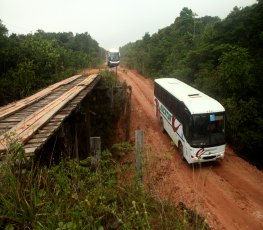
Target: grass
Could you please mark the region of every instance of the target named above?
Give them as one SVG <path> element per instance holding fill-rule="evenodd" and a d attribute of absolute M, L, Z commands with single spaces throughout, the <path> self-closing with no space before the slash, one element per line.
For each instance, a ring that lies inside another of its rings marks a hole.
<path fill-rule="evenodd" d="M 44 166 L 34 166 L 28 170 L 22 173 L 22 167 L 18 168 L 9 161 L 2 161 L 0 165 L 0 229 L 7 229 L 117 229 L 202 229 L 203 223 L 200 224 L 200 228 L 191 223 L 191 218 L 185 214 L 186 208 L 179 208 L 164 201 L 159 200 L 149 193 L 145 193 L 142 187 L 135 183 L 120 184 L 117 180 L 117 174 L 122 172 L 122 166 L 113 160 L 111 153 L 105 150 L 102 154 L 102 159 L 100 163 L 100 170 L 94 170 L 90 167 L 79 164 L 74 160 L 65 160 L 58 164 L 50 167 Z M 131 147 L 125 143 L 124 146 Z M 29 161 L 27 164 L 32 165 Z"/>

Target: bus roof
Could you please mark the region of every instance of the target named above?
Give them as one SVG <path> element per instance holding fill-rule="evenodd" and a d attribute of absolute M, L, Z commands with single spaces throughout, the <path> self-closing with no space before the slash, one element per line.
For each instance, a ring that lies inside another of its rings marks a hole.
<path fill-rule="evenodd" d="M 179 100 L 182 101 L 189 110 L 191 114 L 212 113 L 220 112 L 224 112 L 225 110 L 224 108 L 219 102 L 198 90 L 174 78 L 159 78 L 154 81 Z"/>
<path fill-rule="evenodd" d="M 113 53 L 118 53 L 119 51 L 119 49 L 115 48 L 111 48 L 107 50 L 108 52 Z"/>

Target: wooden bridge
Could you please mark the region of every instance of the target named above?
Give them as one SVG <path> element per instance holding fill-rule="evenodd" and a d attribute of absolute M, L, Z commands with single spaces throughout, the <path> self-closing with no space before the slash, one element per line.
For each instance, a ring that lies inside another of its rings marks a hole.
<path fill-rule="evenodd" d="M 48 87 L 31 96 L 16 102 L 12 103 L 0 108 L 0 158 L 8 151 L 10 144 L 15 141 L 23 144 L 24 151 L 26 156 L 33 156 L 37 150 L 41 148 L 52 136 L 57 129 L 61 126 L 63 122 L 81 103 L 87 95 L 95 86 L 100 81 L 100 76 L 96 74 L 93 74 L 88 76 L 82 75 L 76 75 Z"/>

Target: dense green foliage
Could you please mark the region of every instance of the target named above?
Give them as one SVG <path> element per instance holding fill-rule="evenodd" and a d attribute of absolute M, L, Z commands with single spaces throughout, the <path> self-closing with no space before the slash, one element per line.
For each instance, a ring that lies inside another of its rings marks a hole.
<path fill-rule="evenodd" d="M 104 56 L 104 51 L 98 44 L 88 33 L 72 35 L 74 33 L 45 33 L 44 31 L 38 30 L 35 34 L 21 35 L 12 34 L 8 37 L 8 31 L 4 25 L 0 22 L 0 102 L 0 106 L 19 99 L 31 94 L 37 90 L 69 76 L 79 70 L 84 68 L 93 67 L 102 63 Z"/>
<path fill-rule="evenodd" d="M 60 163 L 49 168 L 45 166 L 40 167 L 38 166 L 31 168 L 29 162 L 26 162 L 21 151 L 16 151 L 16 154 L 9 152 L 8 158 L 0 162 L 0 228 L 8 230 L 17 229 L 55 229 L 60 230 L 65 229 L 69 230 L 80 229 L 97 229 L 101 230 L 106 229 L 208 229 L 206 222 L 194 212 L 188 209 L 182 204 L 178 207 L 168 204 L 168 202 L 157 200 L 150 194 L 146 194 L 141 187 L 134 182 L 130 184 L 124 182 L 120 183 L 117 182 L 117 174 L 121 175 L 132 172 L 132 167 L 122 166 L 116 163 L 108 151 L 104 151 L 99 166 L 97 170 L 89 166 L 90 159 L 82 160 L 79 165 L 75 160 L 68 161 L 64 160 Z M 21 166 L 29 165 L 30 170 L 23 172 Z"/>
<path fill-rule="evenodd" d="M 258 0 L 258 3 L 242 9 L 235 7 L 231 13 L 223 20 L 217 17 L 211 17 L 207 16 L 199 18 L 188 8 L 183 8 L 180 14 L 171 25 L 160 30 L 151 36 L 147 32 L 142 39 L 126 45 L 120 49 L 122 56 L 122 62 L 129 67 L 134 68 L 146 75 L 153 78 L 164 77 L 175 77 L 195 87 L 220 101 L 225 106 L 227 113 L 227 139 L 229 143 L 233 145 L 240 154 L 253 158 L 262 163 L 263 133 L 263 109 L 262 105 L 263 101 L 263 56 L 263 0 Z"/>

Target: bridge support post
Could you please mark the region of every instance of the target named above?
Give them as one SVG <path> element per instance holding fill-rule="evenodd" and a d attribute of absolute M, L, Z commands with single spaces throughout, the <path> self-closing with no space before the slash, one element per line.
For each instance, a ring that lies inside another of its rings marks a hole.
<path fill-rule="evenodd" d="M 80 160 L 87 157 L 89 152 L 89 142 L 88 140 L 90 136 L 90 128 L 89 109 L 89 102 L 85 101 L 79 110 L 77 114 L 75 114 L 74 123 L 75 136 L 74 139 L 74 156 Z"/>
<path fill-rule="evenodd" d="M 99 166 L 101 158 L 101 138 L 99 137 L 90 137 L 90 151 L 92 159 L 92 163 L 96 168 L 98 171 L 99 167 Z"/>
<path fill-rule="evenodd" d="M 79 132 L 78 123 L 76 123 L 75 126 L 75 132 L 74 143 L 75 141 L 74 146 L 75 146 L 74 150 L 74 154 L 77 159 L 78 163 L 79 161 L 79 143 L 78 136 Z"/>

